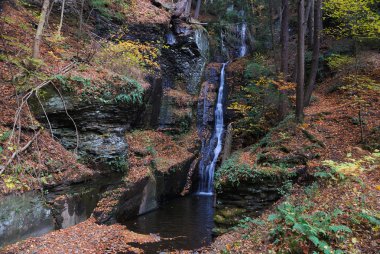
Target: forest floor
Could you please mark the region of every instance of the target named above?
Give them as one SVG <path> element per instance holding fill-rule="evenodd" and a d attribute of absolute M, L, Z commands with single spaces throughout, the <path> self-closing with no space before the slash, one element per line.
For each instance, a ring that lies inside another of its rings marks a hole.
<path fill-rule="evenodd" d="M 142 251 L 127 244 L 131 243 L 144 243 L 157 241 L 157 238 L 153 236 L 143 235 L 129 231 L 123 226 L 117 224 L 109 226 L 96 224 L 92 218 L 86 221 L 69 228 L 52 232 L 43 237 L 35 238 L 30 238 L 26 240 L 7 247 L 1 250 L 0 253 L 8 254 L 25 253 L 47 253 L 45 254 L 72 253 L 100 254 L 109 253 L 143 253 Z"/>
<path fill-rule="evenodd" d="M 363 93 L 360 104 L 350 91 L 335 89 L 340 77 L 337 75 L 322 82 L 313 95 L 313 102 L 305 111 L 305 122 L 301 125 L 288 121 L 273 129 L 266 141 L 269 145 L 252 150 L 246 149 L 240 153 L 240 162 L 251 165 L 255 163 L 259 154 L 280 158 L 291 154 L 301 154 L 307 157 L 307 175 L 298 179 L 289 192 L 270 209 L 258 218 L 247 219 L 230 232 L 217 238 L 210 248 L 204 248 L 202 252 L 243 253 L 275 253 L 282 252 L 310 253 L 317 250 L 326 253 L 359 253 L 379 253 L 380 249 L 379 213 L 380 209 L 380 154 L 378 150 L 380 118 L 380 92 L 376 90 Z M 363 63 L 367 63 L 366 75 L 379 82 L 380 66 L 377 53 L 367 51 L 363 56 Z M 358 109 L 362 110 L 363 126 L 358 121 Z M 364 142 L 361 137 L 362 129 Z"/>

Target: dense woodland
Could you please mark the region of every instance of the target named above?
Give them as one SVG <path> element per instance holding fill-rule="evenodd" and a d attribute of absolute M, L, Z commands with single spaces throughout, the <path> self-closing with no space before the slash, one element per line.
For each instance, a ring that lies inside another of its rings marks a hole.
<path fill-rule="evenodd" d="M 336 253 L 380 253 L 380 0 L 72 0 L 0 0 L 0 253 Z"/>

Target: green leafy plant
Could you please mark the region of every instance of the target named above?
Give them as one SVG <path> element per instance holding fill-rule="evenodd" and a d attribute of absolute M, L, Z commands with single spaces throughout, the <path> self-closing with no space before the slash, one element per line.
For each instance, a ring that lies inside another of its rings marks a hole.
<path fill-rule="evenodd" d="M 351 229 L 344 225 L 340 225 L 332 224 L 332 220 L 342 214 L 341 210 L 337 209 L 330 213 L 319 211 L 309 214 L 308 213 L 309 206 L 296 206 L 288 202 L 285 202 L 277 207 L 277 213 L 271 214 L 267 219 L 276 225 L 271 231 L 272 238 L 275 238 L 275 243 L 288 240 L 294 237 L 301 239 L 305 241 L 310 241 L 314 246 L 325 254 L 338 253 L 344 253 L 340 250 L 335 250 L 326 242 L 329 240 L 341 241 L 345 239 L 346 236 L 352 232 Z"/>
<path fill-rule="evenodd" d="M 3 142 L 7 140 L 10 136 L 11 135 L 11 131 L 7 131 L 3 132 L 0 136 L 0 142 Z"/>
<path fill-rule="evenodd" d="M 251 224 L 260 225 L 260 226 L 265 224 L 265 221 L 259 219 L 255 219 L 247 216 L 242 219 L 239 220 L 237 227 L 245 229 L 249 229 L 250 225 Z"/>
<path fill-rule="evenodd" d="M 314 176 L 319 178 L 337 181 L 345 180 L 348 177 L 356 177 L 360 175 L 364 171 L 371 168 L 376 165 L 380 162 L 380 154 L 377 150 L 370 155 L 358 159 L 354 159 L 350 158 L 350 153 L 348 156 L 347 161 L 337 162 L 330 160 L 323 161 L 322 163 L 325 167 L 314 173 Z"/>
<path fill-rule="evenodd" d="M 124 173 L 128 171 L 129 167 L 128 161 L 123 157 L 117 157 L 112 160 L 108 161 L 107 163 L 111 168 L 114 171 Z"/>
<path fill-rule="evenodd" d="M 122 77 L 122 81 L 125 82 L 125 85 L 121 87 L 121 92 L 115 97 L 115 101 L 118 102 L 125 103 L 140 104 L 142 103 L 144 90 L 143 88 L 136 80 L 125 77 Z"/>
<path fill-rule="evenodd" d="M 248 64 L 245 70 L 244 75 L 245 78 L 251 80 L 256 80 L 263 76 L 269 76 L 272 74 L 271 70 L 267 67 L 259 63 L 254 62 L 249 64 Z"/>
<path fill-rule="evenodd" d="M 289 195 L 293 187 L 293 182 L 289 179 L 288 179 L 284 181 L 283 184 L 279 189 L 278 187 L 278 192 L 281 196 L 285 196 Z"/>
<path fill-rule="evenodd" d="M 335 71 L 341 70 L 343 68 L 354 64 L 355 62 L 355 61 L 354 57 L 346 55 L 337 54 L 333 54 L 326 58 L 326 59 L 328 67 L 332 70 Z"/>
<path fill-rule="evenodd" d="M 286 181 L 291 178 L 294 177 L 294 173 L 288 172 L 285 165 L 270 165 L 270 168 L 266 168 L 265 170 L 261 170 L 255 166 L 252 166 L 239 162 L 239 153 L 234 153 L 232 157 L 225 161 L 221 166 L 215 173 L 215 187 L 217 190 L 221 190 L 223 184 L 235 186 L 239 186 L 242 181 L 262 181 L 265 179 L 269 179 L 281 181 L 287 182 Z M 290 181 L 285 188 L 290 188 Z"/>
<path fill-rule="evenodd" d="M 53 79 L 59 82 L 63 91 L 71 93 L 75 92 L 79 94 L 80 100 L 89 101 L 97 100 L 105 104 L 116 103 L 137 104 L 141 104 L 143 100 L 144 89 L 139 82 L 133 79 L 123 76 L 116 75 L 104 80 L 92 80 L 79 76 L 75 76 L 69 77 L 61 75 L 56 75 Z"/>

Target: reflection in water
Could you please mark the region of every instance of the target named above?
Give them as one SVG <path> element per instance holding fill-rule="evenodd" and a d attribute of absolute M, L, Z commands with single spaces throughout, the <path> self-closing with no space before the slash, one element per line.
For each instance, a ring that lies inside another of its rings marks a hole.
<path fill-rule="evenodd" d="M 100 197 L 100 192 L 96 188 L 89 191 L 71 196 L 68 196 L 64 203 L 64 207 L 61 213 L 63 220 L 60 228 L 66 228 L 77 224 L 84 221 L 91 216 L 91 214 L 97 203 Z"/>
<path fill-rule="evenodd" d="M 210 244 L 212 240 L 212 230 L 214 226 L 213 217 L 214 212 L 213 205 L 213 196 L 190 196 L 183 198 L 177 199 L 164 204 L 162 208 L 147 214 L 140 216 L 133 220 L 127 221 L 125 224 L 127 228 L 135 232 L 146 234 L 157 234 L 161 237 L 162 241 L 155 243 L 150 243 L 137 246 L 148 253 L 154 253 L 166 250 L 189 250 L 198 248 Z"/>

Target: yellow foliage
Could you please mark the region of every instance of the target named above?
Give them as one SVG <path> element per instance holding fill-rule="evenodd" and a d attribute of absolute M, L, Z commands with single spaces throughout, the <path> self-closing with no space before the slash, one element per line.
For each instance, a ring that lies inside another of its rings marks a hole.
<path fill-rule="evenodd" d="M 120 40 L 116 43 L 107 42 L 105 47 L 97 56 L 96 61 L 106 67 L 120 74 L 124 75 L 128 74 L 133 76 L 133 72 L 151 72 L 160 67 L 156 61 L 156 60 L 159 55 L 159 50 L 155 47 L 147 43 L 143 43 L 132 41 L 122 41 Z"/>
<path fill-rule="evenodd" d="M 268 87 L 272 82 L 273 84 L 273 80 L 263 76 L 262 76 L 257 80 L 256 81 L 256 85 L 260 87 Z"/>
<path fill-rule="evenodd" d="M 282 79 L 280 79 L 277 81 L 273 80 L 272 82 L 275 86 L 276 84 L 277 89 L 281 91 L 294 91 L 296 88 L 296 84 L 292 82 L 288 82 Z"/>
<path fill-rule="evenodd" d="M 247 105 L 238 103 L 239 102 L 233 102 L 228 108 L 228 109 L 235 110 L 243 114 L 244 115 L 245 115 L 249 112 L 248 111 L 252 109 L 252 106 Z"/>

